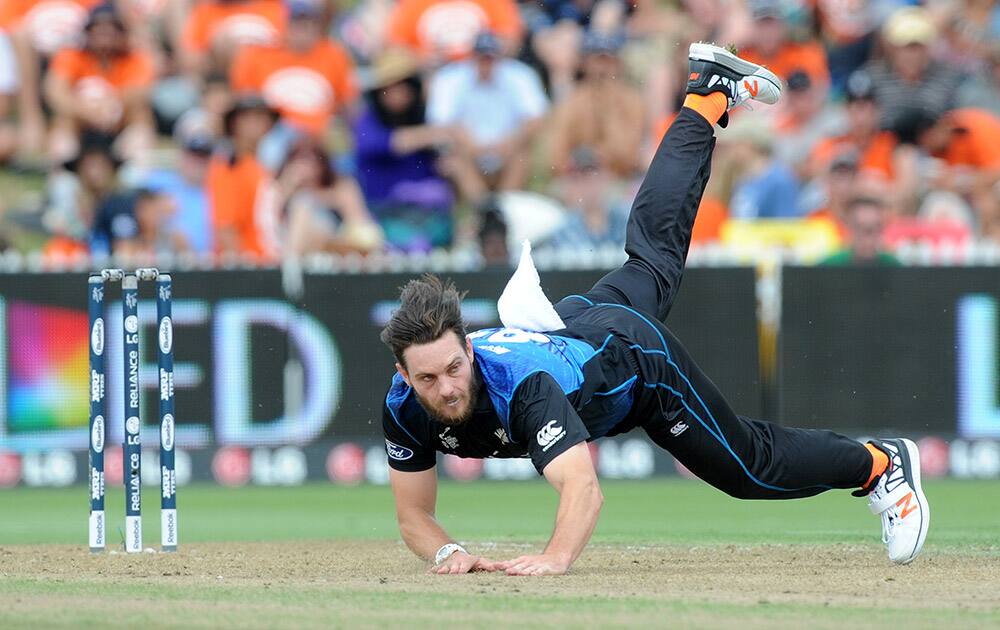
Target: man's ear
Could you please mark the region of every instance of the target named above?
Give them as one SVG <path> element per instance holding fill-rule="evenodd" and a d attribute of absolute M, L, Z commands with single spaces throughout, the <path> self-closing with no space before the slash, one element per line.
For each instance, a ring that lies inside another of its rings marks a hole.
<path fill-rule="evenodd" d="M 399 362 L 395 362 L 395 366 L 398 372 L 404 380 L 408 386 L 411 386 L 406 369 Z"/>
<path fill-rule="evenodd" d="M 467 336 L 465 340 L 466 342 L 466 353 L 470 360 L 470 362 L 474 362 L 474 353 L 472 344 L 471 339 Z"/>

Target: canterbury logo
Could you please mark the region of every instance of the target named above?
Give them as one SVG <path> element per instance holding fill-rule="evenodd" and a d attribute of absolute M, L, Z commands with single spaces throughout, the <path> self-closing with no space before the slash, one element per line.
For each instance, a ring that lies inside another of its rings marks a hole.
<path fill-rule="evenodd" d="M 901 507 L 900 519 L 902 519 L 912 512 L 918 509 L 918 505 L 914 503 L 915 504 L 910 505 L 913 498 L 913 492 L 911 491 L 896 503 L 896 507 Z"/>
<path fill-rule="evenodd" d="M 748 80 L 744 80 L 744 86 L 751 96 L 752 97 L 756 97 L 758 93 L 759 89 L 758 84 L 756 80 L 753 81 L 752 85 Z"/>
<path fill-rule="evenodd" d="M 557 420 L 551 420 L 537 432 L 536 437 L 538 443 L 542 448 L 542 452 L 546 451 L 554 444 L 565 436 L 566 432 L 564 428 L 556 424 Z"/>

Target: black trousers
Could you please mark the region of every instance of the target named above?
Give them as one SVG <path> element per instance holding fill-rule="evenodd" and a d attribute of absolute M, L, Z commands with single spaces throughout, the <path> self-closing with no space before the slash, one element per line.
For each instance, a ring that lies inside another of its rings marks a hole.
<path fill-rule="evenodd" d="M 581 310 L 604 306 L 616 318 L 629 318 L 634 322 L 619 327 L 631 329 L 642 387 L 637 405 L 650 416 L 641 423 L 650 438 L 700 478 L 734 497 L 750 499 L 783 499 L 811 496 L 832 488 L 859 488 L 869 479 L 872 457 L 861 443 L 830 431 L 789 428 L 737 415 L 711 380 L 699 369 L 680 342 L 663 324 L 680 284 L 697 210 L 710 174 L 711 158 L 715 143 L 712 126 L 693 110 L 682 109 L 662 142 L 634 202 L 627 227 L 626 251 L 630 259 L 620 268 L 606 275 L 581 299 L 567 299 L 556 306 L 562 317 L 573 319 Z M 633 312 L 620 313 L 622 305 Z"/>

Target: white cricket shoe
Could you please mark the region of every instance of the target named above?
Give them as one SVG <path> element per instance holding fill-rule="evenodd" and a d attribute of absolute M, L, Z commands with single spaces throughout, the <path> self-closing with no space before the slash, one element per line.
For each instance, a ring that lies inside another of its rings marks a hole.
<path fill-rule="evenodd" d="M 706 43 L 692 43 L 689 48 L 689 77 L 687 85 L 687 92 L 704 96 L 712 92 L 721 91 L 726 94 L 729 100 L 729 109 L 733 109 L 749 100 L 754 100 L 767 104 L 774 104 L 779 100 L 782 90 L 781 80 L 772 72 L 760 65 L 749 62 L 722 47 Z"/>
<path fill-rule="evenodd" d="M 920 484 L 920 457 L 916 444 L 908 439 L 888 439 L 884 440 L 870 440 L 871 444 L 883 451 L 889 458 L 889 464 L 886 470 L 876 482 L 868 496 L 868 505 L 873 514 L 881 515 L 882 525 L 882 540 L 887 546 L 889 558 L 898 564 L 908 564 L 920 553 L 927 534 L 930 518 L 929 506 Z"/>

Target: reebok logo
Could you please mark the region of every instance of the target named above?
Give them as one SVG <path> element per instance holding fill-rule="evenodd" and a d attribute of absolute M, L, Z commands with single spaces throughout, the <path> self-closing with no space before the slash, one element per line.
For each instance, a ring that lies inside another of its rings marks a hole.
<path fill-rule="evenodd" d="M 685 423 L 685 422 L 681 421 L 671 427 L 670 432 L 675 438 L 680 435 L 690 427 Z"/>
<path fill-rule="evenodd" d="M 541 429 L 537 432 L 536 436 L 538 444 L 542 447 L 543 452 L 547 451 L 550 447 L 565 436 L 566 432 L 564 428 L 556 424 L 557 420 L 551 420 Z"/>

